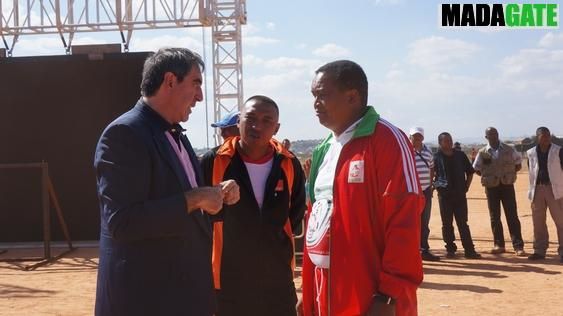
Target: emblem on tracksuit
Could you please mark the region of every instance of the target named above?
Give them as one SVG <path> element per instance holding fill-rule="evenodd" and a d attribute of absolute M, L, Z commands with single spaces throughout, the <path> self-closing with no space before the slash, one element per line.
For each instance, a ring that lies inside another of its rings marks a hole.
<path fill-rule="evenodd" d="M 364 161 L 362 160 L 358 160 L 356 161 L 351 161 L 349 165 L 348 182 L 349 183 L 363 183 L 364 181 Z"/>

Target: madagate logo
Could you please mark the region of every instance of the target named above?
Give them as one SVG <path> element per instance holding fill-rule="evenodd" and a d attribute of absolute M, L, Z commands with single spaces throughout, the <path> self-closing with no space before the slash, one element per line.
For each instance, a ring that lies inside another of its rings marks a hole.
<path fill-rule="evenodd" d="M 439 23 L 442 28 L 493 27 L 491 28 L 538 29 L 554 29 L 559 28 L 559 5 L 554 3 L 515 3 L 493 4 L 461 4 L 441 4 L 439 7 Z"/>

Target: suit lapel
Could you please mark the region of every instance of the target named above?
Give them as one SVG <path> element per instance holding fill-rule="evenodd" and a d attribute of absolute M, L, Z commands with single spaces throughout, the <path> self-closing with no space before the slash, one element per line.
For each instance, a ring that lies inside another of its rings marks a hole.
<path fill-rule="evenodd" d="M 176 175 L 182 187 L 182 190 L 185 191 L 191 188 L 186 174 L 183 169 L 177 156 L 170 144 L 164 133 L 158 133 L 154 135 L 154 136 L 157 147 L 161 154 L 163 158 L 172 169 Z"/>
<path fill-rule="evenodd" d="M 147 115 L 152 123 L 151 127 L 154 140 L 157 148 L 162 158 L 174 172 L 181 186 L 183 192 L 193 189 L 189 182 L 188 177 L 177 155 L 165 134 L 167 123 L 155 112 L 139 100 L 137 107 L 143 115 Z M 186 137 L 182 134 L 181 140 L 189 155 L 196 177 L 196 181 L 199 187 L 203 185 L 202 179 L 203 179 L 198 159 L 190 143 Z M 207 235 L 211 238 L 211 224 L 207 213 L 202 214 L 200 211 L 193 211 L 191 215 Z"/>

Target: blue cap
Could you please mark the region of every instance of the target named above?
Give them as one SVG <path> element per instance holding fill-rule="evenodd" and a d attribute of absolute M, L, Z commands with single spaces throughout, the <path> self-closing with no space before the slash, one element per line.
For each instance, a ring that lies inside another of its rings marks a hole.
<path fill-rule="evenodd" d="M 211 124 L 211 127 L 218 128 L 224 128 L 232 126 L 237 125 L 239 117 L 240 111 L 235 111 L 237 112 L 233 112 L 226 115 L 219 121 Z"/>

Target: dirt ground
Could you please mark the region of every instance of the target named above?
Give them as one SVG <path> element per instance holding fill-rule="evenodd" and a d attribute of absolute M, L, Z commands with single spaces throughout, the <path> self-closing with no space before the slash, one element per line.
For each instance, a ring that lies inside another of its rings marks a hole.
<path fill-rule="evenodd" d="M 492 246 L 492 236 L 484 191 L 476 175 L 469 195 L 469 223 L 477 250 L 483 254 L 483 260 L 443 259 L 439 262 L 424 262 L 425 279 L 418 292 L 419 314 L 436 316 L 443 315 L 563 315 L 561 300 L 563 293 L 563 264 L 559 263 L 557 252 L 557 237 L 553 222 L 548 214 L 548 225 L 552 242 L 548 250 L 547 259 L 541 262 L 530 262 L 524 257 L 517 257 L 511 252 L 500 255 L 487 254 Z M 98 248 L 80 248 L 55 263 L 32 271 L 22 271 L 23 263 L 12 263 L 0 262 L 0 315 L 65 316 L 93 315 Z M 516 186 L 516 192 L 526 252 L 531 253 L 533 235 L 530 206 L 526 198 L 527 184 L 527 174 L 521 171 Z M 437 201 L 434 197 L 432 213 L 430 243 L 434 253 L 444 256 L 445 252 L 441 238 L 441 225 Z M 19 250 L 9 249 L 1 258 L 40 255 L 42 250 Z M 510 239 L 505 225 L 505 236 L 509 250 Z M 55 253 L 62 250 L 56 248 Z"/>

